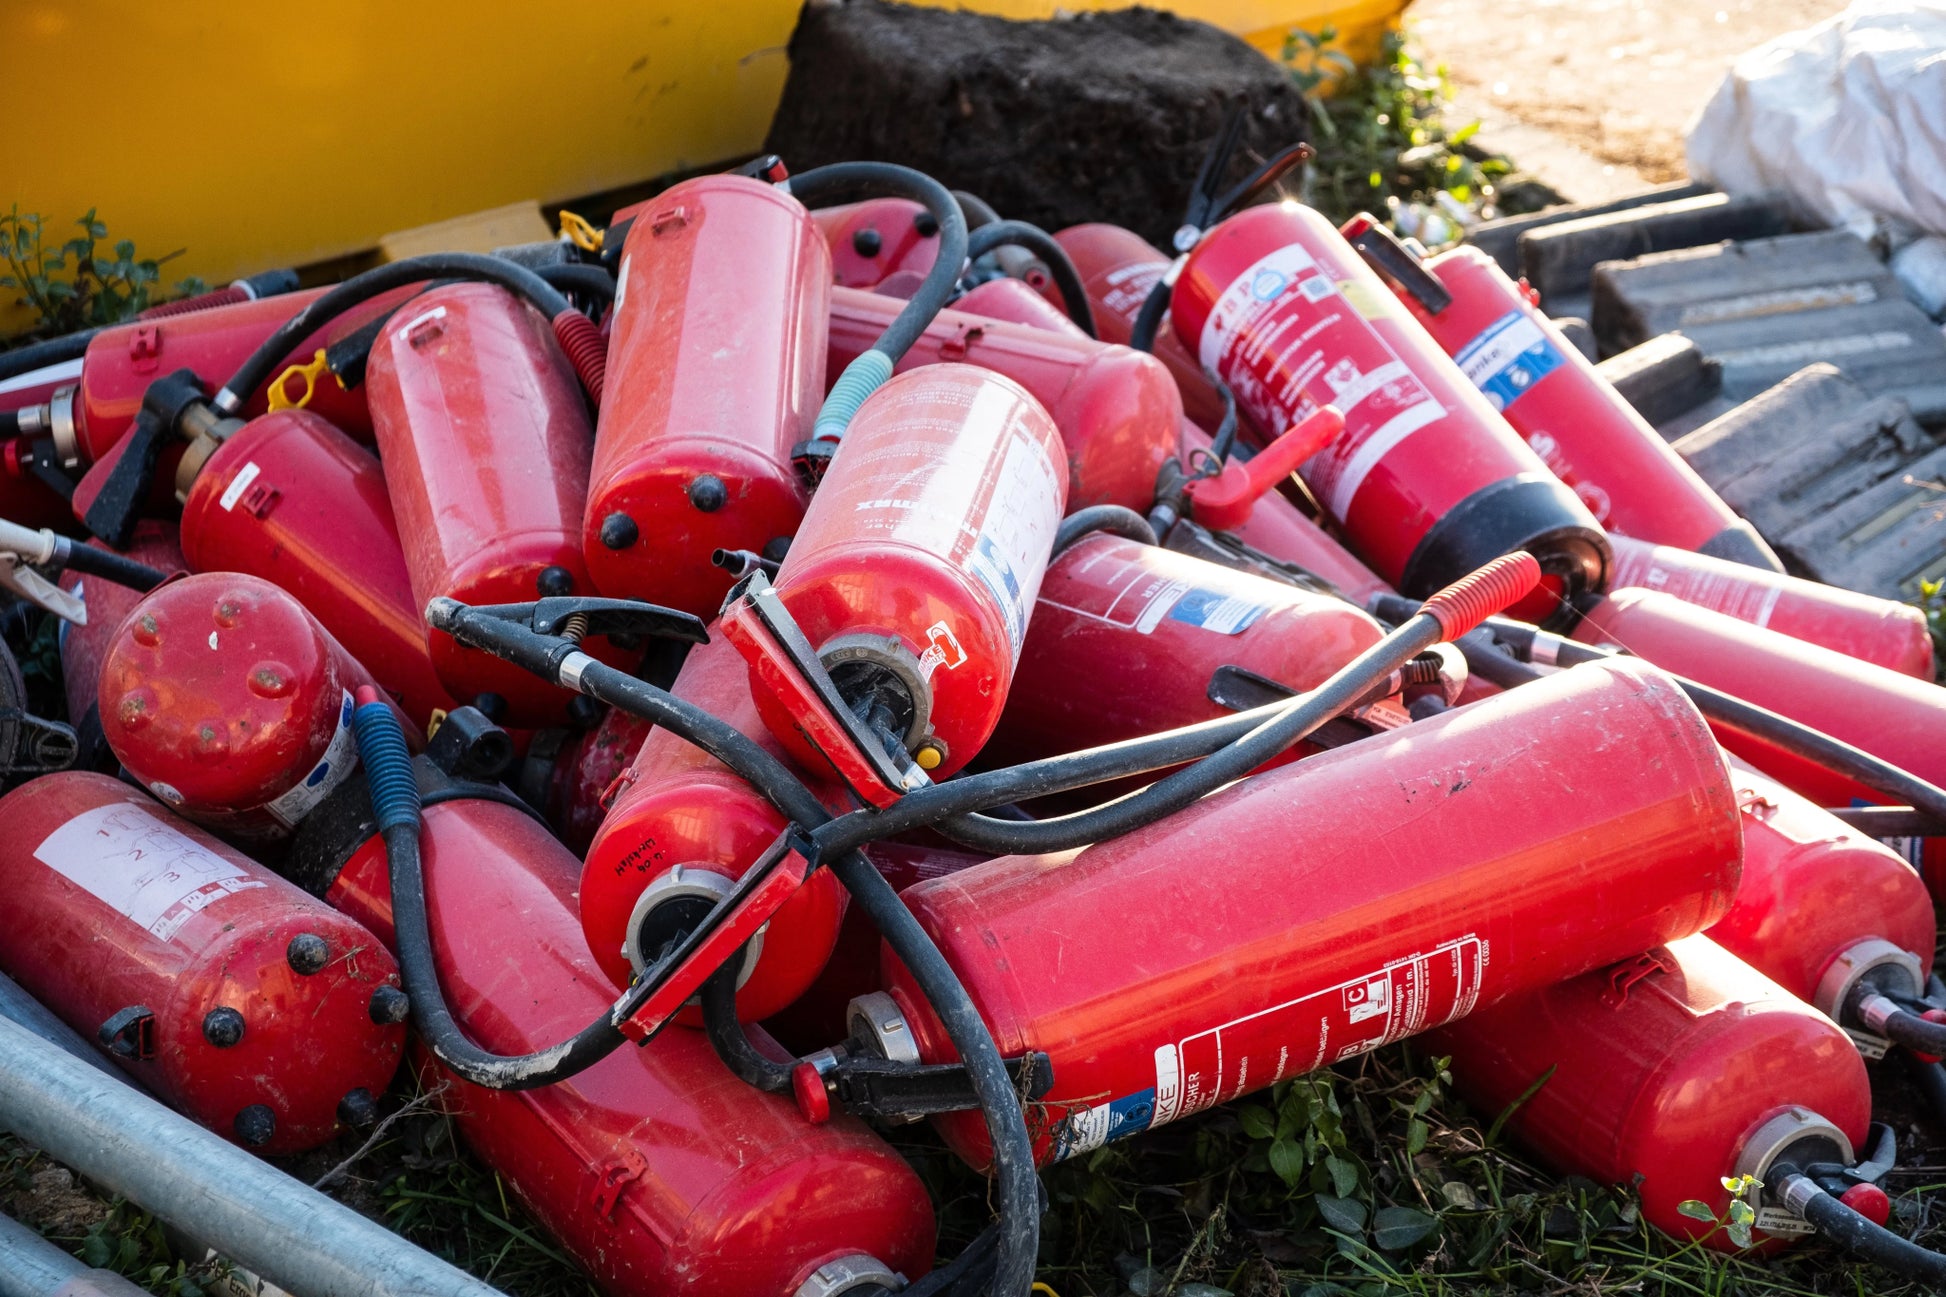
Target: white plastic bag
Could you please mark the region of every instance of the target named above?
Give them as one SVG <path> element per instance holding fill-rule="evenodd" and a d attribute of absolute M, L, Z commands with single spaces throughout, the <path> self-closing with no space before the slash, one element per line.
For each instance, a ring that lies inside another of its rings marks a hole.
<path fill-rule="evenodd" d="M 1690 176 L 1734 194 L 1781 190 L 1793 196 L 1807 215 L 1868 237 L 1883 232 L 1896 244 L 1922 233 L 1946 235 L 1946 0 L 1856 0 L 1841 15 L 1807 30 L 1783 35 L 1742 55 L 1688 132 L 1687 149 Z"/>

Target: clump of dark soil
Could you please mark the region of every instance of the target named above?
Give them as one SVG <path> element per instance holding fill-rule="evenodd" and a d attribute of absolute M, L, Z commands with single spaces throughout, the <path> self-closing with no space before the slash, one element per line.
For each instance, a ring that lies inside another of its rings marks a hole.
<path fill-rule="evenodd" d="M 791 72 L 765 147 L 799 171 L 836 160 L 869 159 L 906 164 L 985 199 L 1003 215 L 1053 229 L 1087 221 L 1107 221 L 1133 228 L 1165 249 L 1179 223 L 1201 160 L 1234 103 L 1250 109 L 1239 152 L 1261 158 L 1307 135 L 1308 107 L 1285 70 L 1244 42 L 1214 27 L 1143 8 L 1031 22 L 867 0 L 815 0 L 806 6 L 789 47 Z"/>

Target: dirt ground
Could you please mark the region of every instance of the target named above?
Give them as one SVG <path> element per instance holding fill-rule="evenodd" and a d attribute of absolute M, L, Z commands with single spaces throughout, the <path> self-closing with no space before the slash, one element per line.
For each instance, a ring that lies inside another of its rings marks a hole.
<path fill-rule="evenodd" d="M 1456 88 L 1455 116 L 1482 120 L 1482 140 L 1504 150 L 1579 201 L 1594 201 L 1648 184 L 1685 177 L 1683 134 L 1737 55 L 1774 36 L 1813 25 L 1843 10 L 1843 0 L 1417 0 L 1407 15 L 1418 49 L 1433 62 L 1445 64 Z"/>

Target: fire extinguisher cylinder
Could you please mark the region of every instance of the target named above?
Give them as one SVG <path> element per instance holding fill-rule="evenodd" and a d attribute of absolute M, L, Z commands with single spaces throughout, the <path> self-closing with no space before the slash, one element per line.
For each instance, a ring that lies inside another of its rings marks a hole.
<path fill-rule="evenodd" d="M 1696 710 L 1661 674 L 1618 663 L 1564 673 L 1545 683 L 1247 780 L 1159 823 L 1068 856 L 1003 858 L 911 889 L 904 897 L 974 997 L 1003 1054 L 1043 1050 L 1053 1058 L 1054 1089 L 1042 1100 L 1056 1116 L 1036 1141 L 1042 1160 L 1074 1154 L 1456 1018 L 1484 1004 L 1570 976 L 1634 948 L 1698 931 L 1722 915 L 1735 893 L 1740 843 L 1737 809 L 1713 741 Z M 884 967 L 898 1021 L 867 1016 L 867 1039 L 912 1041 L 924 1062 L 945 1056 L 938 1028 L 896 958 Z M 986 1154 L 977 1126 L 951 1116 L 940 1123 L 948 1142 L 978 1165 Z M 1227 863 L 1223 888 L 1208 888 L 1206 841 L 1219 830 Z M 1608 773 L 1624 753 L 1642 777 L 1616 782 Z M 1528 755 L 1509 765 L 1503 755 L 1514 733 Z M 1048 921 L 1061 913 L 1089 913 L 1086 926 Z"/>
<path fill-rule="evenodd" d="M 135 779 L 178 813 L 241 840 L 279 840 L 357 766 L 357 753 L 351 725 L 354 691 L 371 683 L 370 676 L 293 596 L 264 580 L 230 571 L 188 576 L 159 588 L 135 607 L 108 643 L 100 674 L 101 724 L 110 749 Z"/>
<path fill-rule="evenodd" d="M 303 1151 L 371 1118 L 401 1056 L 407 1007 L 394 963 L 370 933 L 116 779 L 88 772 L 69 772 L 37 778 L 0 798 L 0 814 L 8 825 L 0 917 L 11 937 L 0 953 L 6 972 L 77 1030 L 96 1039 L 129 1075 L 180 1111 L 234 1142 L 271 1155 Z"/>

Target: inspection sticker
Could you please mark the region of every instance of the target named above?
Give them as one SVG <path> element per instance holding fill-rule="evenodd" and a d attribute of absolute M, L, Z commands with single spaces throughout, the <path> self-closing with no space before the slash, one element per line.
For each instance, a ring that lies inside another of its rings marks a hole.
<path fill-rule="evenodd" d="M 119 801 L 84 812 L 49 835 L 34 852 L 36 858 L 161 940 L 170 940 L 192 916 L 228 895 L 266 886 L 263 881 L 250 879 L 242 866 L 211 851 L 139 804 Z"/>
<path fill-rule="evenodd" d="M 325 753 L 300 782 L 266 805 L 265 809 L 285 827 L 293 827 L 328 794 L 348 777 L 358 764 L 356 741 L 352 724 L 355 702 L 353 694 L 347 689 L 343 694 L 335 731 Z"/>
<path fill-rule="evenodd" d="M 1510 311 L 1487 328 L 1460 351 L 1454 359 L 1469 381 L 1499 410 L 1505 410 L 1565 362 L 1564 357 L 1534 320 L 1521 311 Z"/>

